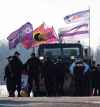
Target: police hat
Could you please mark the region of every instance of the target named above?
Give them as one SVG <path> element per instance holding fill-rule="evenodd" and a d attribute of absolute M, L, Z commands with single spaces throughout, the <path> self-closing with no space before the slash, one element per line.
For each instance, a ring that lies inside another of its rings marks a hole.
<path fill-rule="evenodd" d="M 31 53 L 31 56 L 35 56 L 35 53 Z"/>
<path fill-rule="evenodd" d="M 17 51 L 13 54 L 15 55 L 19 55 L 21 54 Z"/>

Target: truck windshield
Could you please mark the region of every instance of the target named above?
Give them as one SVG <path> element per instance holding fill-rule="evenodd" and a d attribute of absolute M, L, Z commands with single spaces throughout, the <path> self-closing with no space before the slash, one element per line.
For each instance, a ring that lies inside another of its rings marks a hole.
<path fill-rule="evenodd" d="M 63 56 L 67 57 L 74 56 L 79 56 L 79 48 L 62 48 L 62 50 L 59 48 L 44 48 L 44 53 L 43 54 L 47 56 L 54 57 L 62 56 L 63 53 Z"/>
<path fill-rule="evenodd" d="M 46 44 L 44 45 L 40 45 L 38 51 L 39 51 L 39 55 L 42 56 L 47 56 L 56 57 L 60 56 L 65 57 L 69 57 L 74 56 L 75 57 L 79 56 L 82 57 L 83 55 L 83 49 L 81 45 L 79 44 Z"/>
<path fill-rule="evenodd" d="M 63 55 L 67 57 L 74 56 L 79 56 L 79 48 L 63 48 Z"/>
<path fill-rule="evenodd" d="M 56 56 L 61 56 L 61 49 L 59 48 L 45 48 L 44 51 L 44 55 L 49 56 L 51 56 L 56 57 L 54 56 L 58 57 Z"/>

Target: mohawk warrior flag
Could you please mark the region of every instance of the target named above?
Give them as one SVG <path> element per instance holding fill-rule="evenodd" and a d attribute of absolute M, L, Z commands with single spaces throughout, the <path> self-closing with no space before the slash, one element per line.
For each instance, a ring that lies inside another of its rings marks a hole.
<path fill-rule="evenodd" d="M 62 28 L 60 32 L 63 37 L 76 36 L 76 35 L 89 34 L 89 25 L 86 23 L 82 24 L 81 24 L 71 28 L 66 29 L 68 28 L 64 29 L 66 28 L 63 29 Z"/>
<path fill-rule="evenodd" d="M 44 44 L 57 42 L 57 36 L 53 27 L 48 27 L 44 24 L 46 23 L 43 23 L 33 31 L 33 46 L 32 44 L 33 48 L 35 46 L 39 46 L 40 44 Z"/>
<path fill-rule="evenodd" d="M 70 15 L 68 15 L 64 17 L 64 21 L 69 25 L 72 25 L 68 27 L 63 29 L 59 29 L 61 30 L 60 33 L 63 37 L 66 37 L 77 36 L 75 37 L 80 36 L 81 37 L 82 36 L 86 37 L 87 34 L 89 38 L 90 28 L 90 10 L 88 10 L 90 9 L 86 10 L 74 13 Z M 78 23 L 73 23 L 76 22 Z"/>
<path fill-rule="evenodd" d="M 90 10 L 85 10 L 83 11 L 78 12 L 65 16 L 64 19 L 65 23 L 69 24 L 72 23 L 76 22 L 89 20 L 90 16 Z"/>
<path fill-rule="evenodd" d="M 7 39 L 9 42 L 9 48 L 11 49 L 16 47 L 18 43 L 22 43 L 25 48 L 30 48 L 32 45 L 32 37 L 33 33 L 31 32 L 33 32 L 33 28 L 31 23 L 28 22 L 22 26 L 17 30 L 10 34 L 7 38 Z"/>

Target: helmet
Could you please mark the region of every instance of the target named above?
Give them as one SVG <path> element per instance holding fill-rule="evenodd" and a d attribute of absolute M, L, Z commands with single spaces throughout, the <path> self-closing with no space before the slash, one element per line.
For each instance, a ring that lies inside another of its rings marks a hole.
<path fill-rule="evenodd" d="M 19 55 L 21 54 L 17 51 L 15 51 L 14 55 Z"/>
<path fill-rule="evenodd" d="M 8 62 L 9 61 L 12 61 L 14 59 L 12 58 L 14 57 L 11 56 L 7 57 Z"/>

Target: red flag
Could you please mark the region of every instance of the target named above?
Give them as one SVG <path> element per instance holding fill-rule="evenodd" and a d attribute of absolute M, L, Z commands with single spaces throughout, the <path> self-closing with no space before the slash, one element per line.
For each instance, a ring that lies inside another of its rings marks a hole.
<path fill-rule="evenodd" d="M 50 27 L 46 26 L 44 23 L 42 24 L 33 31 L 33 36 L 34 40 L 33 41 L 33 46 L 32 44 L 33 48 L 35 46 L 39 46 L 41 44 L 45 44 L 55 42 L 57 41 L 57 39 L 55 31 L 53 27 Z"/>

